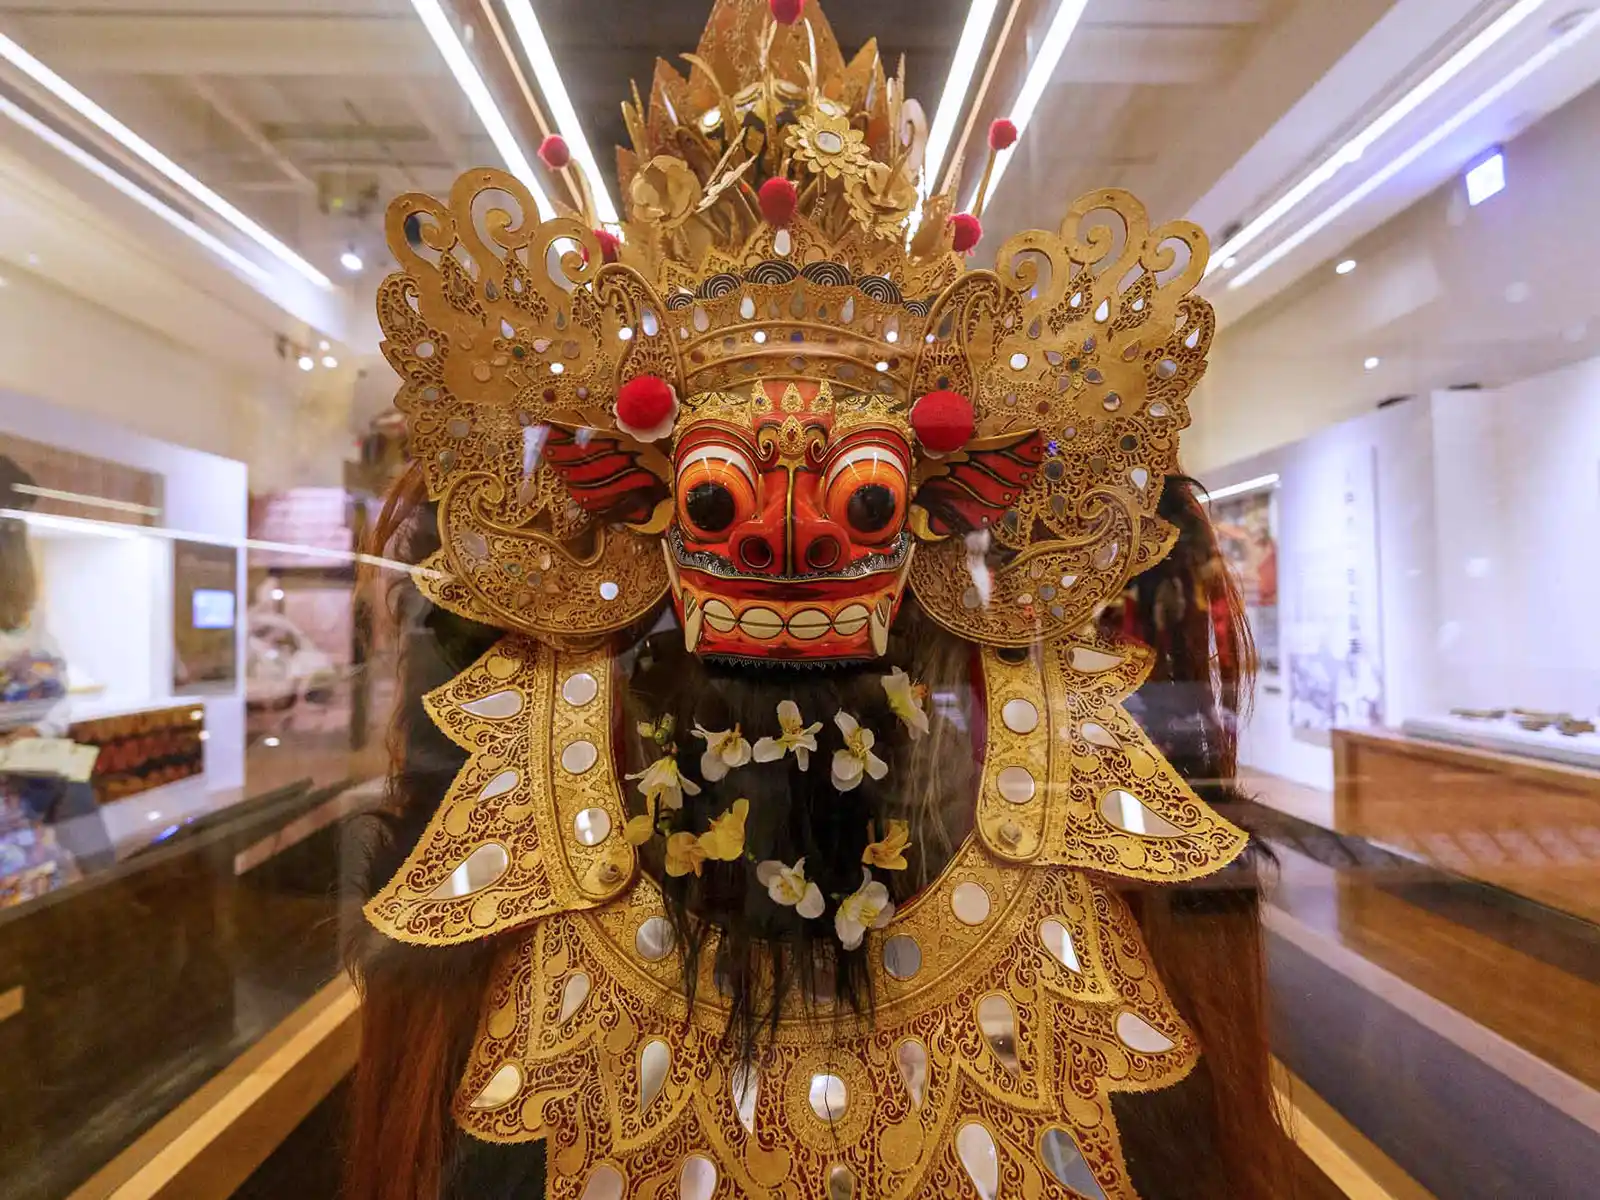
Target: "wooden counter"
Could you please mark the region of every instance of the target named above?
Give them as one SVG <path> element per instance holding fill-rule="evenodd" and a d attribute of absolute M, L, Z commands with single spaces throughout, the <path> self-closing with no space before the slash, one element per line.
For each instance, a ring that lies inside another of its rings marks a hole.
<path fill-rule="evenodd" d="M 1600 772 L 1497 752 L 1467 748 L 1377 729 L 1334 731 L 1335 820 L 1339 831 L 1357 834 L 1591 921 L 1600 922 Z"/>

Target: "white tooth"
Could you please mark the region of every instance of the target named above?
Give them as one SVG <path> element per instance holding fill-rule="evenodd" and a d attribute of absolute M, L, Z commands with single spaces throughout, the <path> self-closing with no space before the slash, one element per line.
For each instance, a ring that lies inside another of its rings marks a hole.
<path fill-rule="evenodd" d="M 671 588 L 675 596 L 680 592 L 680 586 L 678 568 L 672 551 L 664 538 L 661 543 Z"/>
<path fill-rule="evenodd" d="M 875 655 L 881 656 L 885 654 L 888 646 L 889 630 L 888 610 L 890 605 L 890 601 L 886 598 L 873 607 L 870 618 L 870 636 Z"/>
<path fill-rule="evenodd" d="M 683 597 L 684 621 L 684 634 L 686 651 L 691 653 L 695 651 L 701 636 L 704 612 L 697 599 L 690 594 Z"/>

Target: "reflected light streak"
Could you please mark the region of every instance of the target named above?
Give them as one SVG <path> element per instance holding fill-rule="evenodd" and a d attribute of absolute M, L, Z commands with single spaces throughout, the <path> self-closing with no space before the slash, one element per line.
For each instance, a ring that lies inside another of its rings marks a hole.
<path fill-rule="evenodd" d="M 90 173 L 196 242 L 260 285 L 269 286 L 274 281 L 267 271 L 157 197 L 4 97 L 0 94 L 0 112 Z"/>
<path fill-rule="evenodd" d="M 11 39 L 0 32 L 0 56 L 226 222 L 318 287 L 330 289 L 334 286 L 328 278 L 279 239 L 131 130 Z"/>
<path fill-rule="evenodd" d="M 550 220 L 557 212 L 537 179 L 537 175 L 457 33 L 438 0 L 411 0 L 412 5 L 462 91 L 482 123 L 510 172 L 530 190 L 541 219 Z"/>
<path fill-rule="evenodd" d="M 230 538 L 163 527 L 141 526 L 83 518 L 68 517 L 0 507 L 0 518 L 11 518 L 42 529 L 121 539 L 131 539 L 146 536 L 172 541 L 183 541 L 248 550 L 280 552 L 344 563 L 356 563 L 438 579 L 448 578 L 445 573 L 381 556 L 252 538 Z"/>
<path fill-rule="evenodd" d="M 505 0 L 505 6 L 562 137 L 566 140 L 589 185 L 598 219 L 604 225 L 617 225 L 619 217 L 547 41 L 529 0 Z"/>
<path fill-rule="evenodd" d="M 1354 163 L 1381 138 L 1545 4 L 1545 0 L 1520 0 L 1415 87 L 1342 146 L 1335 153 L 1215 251 L 1207 268 L 1207 276 L 1249 246 L 1341 171 Z"/>

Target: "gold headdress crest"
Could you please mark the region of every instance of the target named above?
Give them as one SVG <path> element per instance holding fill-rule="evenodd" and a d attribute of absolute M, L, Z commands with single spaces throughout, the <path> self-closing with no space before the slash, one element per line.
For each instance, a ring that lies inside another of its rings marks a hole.
<path fill-rule="evenodd" d="M 666 454 L 620 429 L 614 398 L 629 379 L 654 374 L 685 398 L 776 376 L 829 381 L 835 392 L 885 396 L 905 414 L 925 393 L 948 389 L 970 399 L 975 427 L 967 449 L 918 459 L 918 484 L 944 478 L 958 502 L 970 488 L 960 466 L 988 440 L 1038 431 L 1042 455 L 971 518 L 990 543 L 983 552 L 912 513 L 923 540 L 908 582 L 923 607 L 953 632 L 989 645 L 1020 645 L 1074 630 L 1170 547 L 1171 532 L 1154 514 L 1215 326 L 1209 304 L 1191 292 L 1203 275 L 1209 245 L 1199 228 L 1182 220 L 1152 228 L 1141 204 L 1122 190 L 1095 191 L 1071 205 L 1058 232 L 1023 232 L 1000 245 L 994 270 L 965 270 L 947 228 L 948 196 L 930 199 L 913 234 L 913 208 L 924 124 L 897 76 L 886 76 L 871 43 L 846 65 L 820 12 L 791 27 L 774 24 L 755 0 L 719 0 L 686 79 L 659 62 L 648 100 L 624 106 L 635 149 L 618 153 L 628 207 L 618 262 L 604 261 L 613 246 L 574 215 L 539 220 L 526 187 L 500 170 L 463 175 L 446 203 L 409 193 L 390 206 L 389 241 L 403 267 L 379 293 L 386 354 L 405 382 L 397 399 L 438 508 L 444 545 L 427 583 L 439 603 L 479 620 L 543 637 L 587 638 L 628 626 L 661 603 L 670 581 L 656 542 L 670 510 L 671 472 Z M 545 444 L 551 427 L 615 440 L 651 509 L 608 524 L 576 501 Z M 762 190 L 790 191 L 795 209 L 777 224 L 762 215 Z"/>

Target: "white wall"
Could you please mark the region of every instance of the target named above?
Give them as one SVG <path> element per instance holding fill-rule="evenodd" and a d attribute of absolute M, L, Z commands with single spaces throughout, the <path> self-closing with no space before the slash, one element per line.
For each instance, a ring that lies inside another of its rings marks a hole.
<path fill-rule="evenodd" d="M 1453 394 L 1434 399 L 1434 452 L 1438 474 L 1439 535 L 1434 570 L 1439 589 L 1438 688 L 1444 707 L 1522 707 L 1563 711 L 1595 717 L 1600 706 L 1600 483 L 1600 358 L 1487 392 Z"/>

